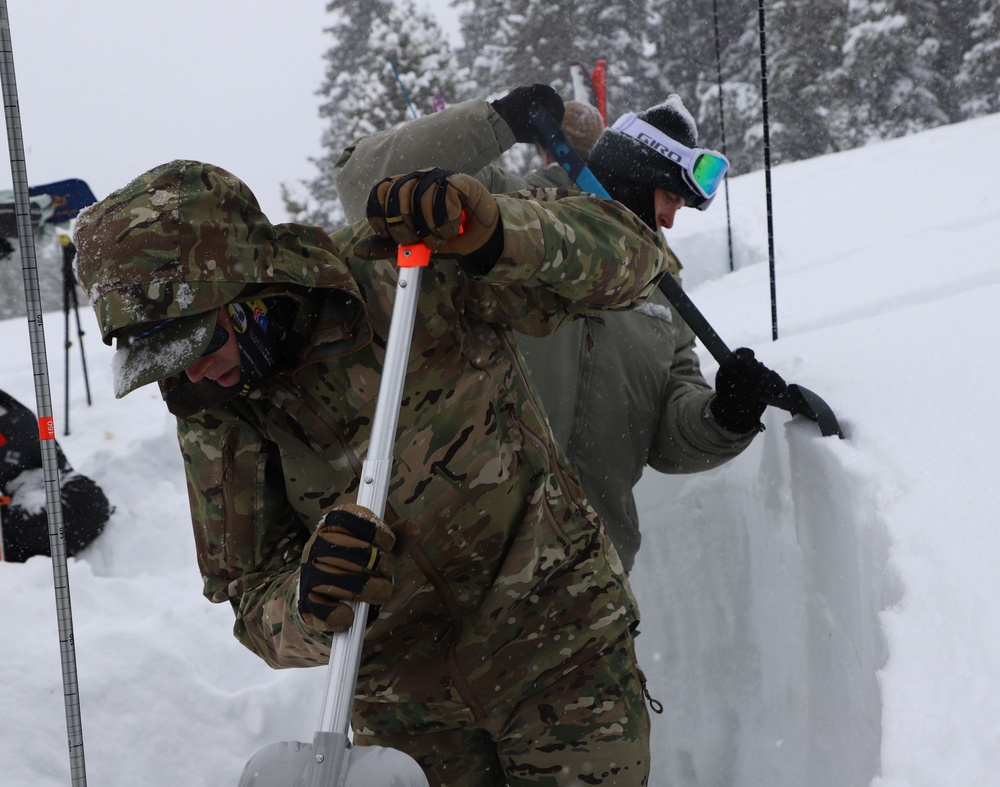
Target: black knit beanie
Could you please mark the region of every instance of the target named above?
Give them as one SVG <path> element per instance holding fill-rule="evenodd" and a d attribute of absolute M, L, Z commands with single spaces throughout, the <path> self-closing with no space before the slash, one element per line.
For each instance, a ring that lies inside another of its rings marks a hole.
<path fill-rule="evenodd" d="M 590 152 L 589 165 L 595 175 L 613 197 L 622 203 L 655 229 L 655 219 L 653 202 L 655 189 L 660 188 L 683 197 L 688 206 L 699 206 L 704 200 L 682 179 L 682 169 L 649 147 L 609 126 L 602 134 Z M 688 147 L 698 147 L 698 134 L 695 121 L 676 94 L 671 94 L 665 102 L 637 114 L 638 118 L 655 127 L 668 136 Z"/>

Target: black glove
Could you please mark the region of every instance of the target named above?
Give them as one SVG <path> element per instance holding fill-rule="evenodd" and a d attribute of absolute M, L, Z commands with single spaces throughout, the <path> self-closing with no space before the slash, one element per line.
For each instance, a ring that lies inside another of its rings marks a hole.
<path fill-rule="evenodd" d="M 497 202 L 488 189 L 471 176 L 435 167 L 385 179 L 370 191 L 367 206 L 367 218 L 377 238 L 363 239 L 356 244 L 355 251 L 360 257 L 375 258 L 387 246 L 406 245 L 422 242 L 436 252 L 464 257 L 475 257 L 473 268 L 488 270 L 503 250 L 502 224 Z"/>
<path fill-rule="evenodd" d="M 490 103 L 511 129 L 517 142 L 528 143 L 539 143 L 540 139 L 538 131 L 530 122 L 531 111 L 536 104 L 547 110 L 557 123 L 561 124 L 565 112 L 563 100 L 551 86 L 539 82 L 529 86 L 517 87 L 501 98 Z"/>
<path fill-rule="evenodd" d="M 731 432 L 744 433 L 760 427 L 760 419 L 766 407 L 766 401 L 779 397 L 786 390 L 786 383 L 778 374 L 755 359 L 753 351 L 747 348 L 739 348 L 721 365 L 716 376 L 716 396 L 711 400 L 710 407 L 711 412 L 717 422 Z"/>
<path fill-rule="evenodd" d="M 391 593 L 394 558 L 391 551 L 397 540 L 393 531 L 370 510 L 356 505 L 345 505 L 327 513 L 307 543 L 303 555 L 300 570 L 298 608 L 304 623 L 319 632 L 343 632 L 353 624 L 354 612 L 344 601 L 362 601 L 371 605 L 368 620 L 369 625 L 377 616 L 379 606 L 388 600 Z"/>

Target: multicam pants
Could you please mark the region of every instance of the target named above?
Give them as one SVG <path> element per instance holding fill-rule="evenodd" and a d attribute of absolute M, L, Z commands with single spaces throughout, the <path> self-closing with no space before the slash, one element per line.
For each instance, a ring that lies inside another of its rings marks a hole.
<path fill-rule="evenodd" d="M 355 702 L 355 744 L 360 745 L 381 745 L 407 752 L 422 766 L 432 787 L 589 787 L 593 785 L 615 785 L 619 787 L 643 787 L 648 781 L 650 724 L 644 701 L 644 678 L 636 663 L 633 637 L 628 634 L 594 660 L 575 669 L 556 682 L 540 688 L 533 694 L 513 703 L 504 717 L 457 726 L 442 725 L 429 709 L 398 704 Z"/>

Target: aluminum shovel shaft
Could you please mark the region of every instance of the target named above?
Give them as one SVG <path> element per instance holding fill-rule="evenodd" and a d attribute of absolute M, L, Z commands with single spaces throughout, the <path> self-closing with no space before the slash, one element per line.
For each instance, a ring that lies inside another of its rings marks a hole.
<path fill-rule="evenodd" d="M 402 266 L 427 247 L 401 247 L 399 275 L 369 446 L 362 468 L 362 477 L 357 502 L 382 517 L 384 513 L 392 467 L 393 448 L 420 287 L 422 266 Z M 320 730 L 347 733 L 368 613 L 368 604 L 359 601 L 354 605 L 354 622 L 348 631 L 334 636 L 329 664 L 331 692 L 321 714 Z"/>
<path fill-rule="evenodd" d="M 427 779 L 415 761 L 403 752 L 377 747 L 351 748 L 348 737 L 352 705 L 359 671 L 369 605 L 363 602 L 353 603 L 354 620 L 350 630 L 333 635 L 326 687 L 319 728 L 312 743 L 281 742 L 262 748 L 248 761 L 238 787 L 427 787 Z M 380 517 L 384 514 L 392 470 L 394 444 L 420 289 L 422 269 L 429 262 L 430 250 L 422 244 L 400 247 L 397 260 L 398 279 L 368 451 L 362 466 L 361 481 L 357 502 Z"/>

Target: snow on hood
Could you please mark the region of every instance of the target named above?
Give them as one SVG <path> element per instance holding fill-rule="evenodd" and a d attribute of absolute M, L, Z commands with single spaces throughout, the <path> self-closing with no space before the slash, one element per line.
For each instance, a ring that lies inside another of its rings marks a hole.
<path fill-rule="evenodd" d="M 79 217 L 74 234 L 77 251 L 77 276 L 95 307 L 105 344 L 125 328 L 130 333 L 141 325 L 213 311 L 238 298 L 248 284 L 294 284 L 338 288 L 358 297 L 360 293 L 344 261 L 344 254 L 322 229 L 292 225 L 273 225 L 261 211 L 253 192 L 237 177 L 214 165 L 193 161 L 177 160 L 154 168 L 84 211 Z"/>

